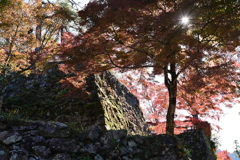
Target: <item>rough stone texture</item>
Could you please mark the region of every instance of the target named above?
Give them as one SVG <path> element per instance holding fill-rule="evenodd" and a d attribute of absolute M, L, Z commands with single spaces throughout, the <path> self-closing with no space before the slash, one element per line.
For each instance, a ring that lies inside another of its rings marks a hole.
<path fill-rule="evenodd" d="M 31 74 L 27 77 L 21 76 L 17 79 L 8 87 L 5 95 L 5 99 L 3 107 L 6 112 L 17 113 L 17 116 L 21 115 L 21 117 L 34 120 L 54 121 L 58 121 L 66 123 L 75 123 L 75 126 L 81 129 L 88 129 L 93 126 L 97 125 L 100 129 L 111 129 L 113 130 L 126 129 L 130 135 L 139 134 L 144 135 L 148 135 L 150 132 L 147 125 L 144 120 L 142 112 L 140 109 L 138 99 L 133 94 L 129 92 L 127 88 L 117 80 L 117 79 L 111 72 L 107 71 L 100 75 L 91 75 L 87 78 L 88 90 L 91 94 L 91 99 L 81 100 L 70 98 L 64 99 L 63 97 L 69 90 L 62 88 L 59 82 L 62 78 L 72 76 L 74 75 L 65 75 L 57 69 L 57 63 L 50 63 L 45 72 L 37 74 Z M 51 128 L 47 125 L 41 131 L 49 130 L 44 136 L 53 137 L 58 133 L 55 132 L 57 124 Z M 61 133 L 66 135 L 69 133 Z M 7 143 L 11 143 L 8 139 Z M 10 138 L 13 140 L 14 136 Z"/>
<path fill-rule="evenodd" d="M 143 115 L 139 107 L 139 103 L 136 97 L 109 72 L 105 72 L 101 75 L 92 75 L 88 77 L 88 90 L 91 94 L 91 100 L 81 101 L 74 99 L 63 99 L 62 96 L 67 92 L 58 82 L 60 79 L 71 75 L 64 75 L 55 69 L 48 69 L 47 74 L 37 74 L 26 77 L 22 76 L 11 84 L 6 93 L 4 105 L 6 111 L 13 113 L 24 118 L 44 120 L 48 122 L 20 121 L 19 119 L 8 119 L 0 116 L 0 160 L 76 160 L 80 159 L 93 160 L 184 160 L 190 157 L 194 160 L 215 160 L 214 154 L 208 143 L 207 139 L 202 132 L 190 133 L 179 137 L 164 135 L 149 135 L 149 130 L 144 120 Z M 87 131 L 80 133 L 74 129 L 79 129 L 79 126 Z M 80 125 L 68 128 L 65 121 L 70 127 L 72 123 L 77 123 Z M 49 122 L 50 120 L 61 122 Z M 201 149 L 201 153 L 196 151 Z"/>
<path fill-rule="evenodd" d="M 205 160 L 211 160 L 216 159 L 214 152 L 208 152 L 211 151 L 211 146 L 209 141 L 203 130 L 197 130 L 199 131 L 191 132 L 186 132 L 179 135 L 177 137 L 181 139 L 183 143 L 181 144 L 184 146 L 190 151 L 190 155 L 189 157 L 193 160 L 197 159 L 196 160 L 200 159 Z"/>
<path fill-rule="evenodd" d="M 0 133 L 1 137 L 0 142 L 0 160 L 76 160 L 80 160 L 84 159 L 89 160 L 189 160 L 189 156 L 193 160 L 215 160 L 212 149 L 208 145 L 208 141 L 202 131 L 194 132 L 190 134 L 185 134 L 179 135 L 180 137 L 165 135 L 158 135 L 142 136 L 138 135 L 132 136 L 128 136 L 126 130 L 113 130 L 105 131 L 101 130 L 96 126 L 87 131 L 81 133 L 70 129 L 63 123 L 54 122 L 41 123 L 37 122 L 14 120 L 0 117 L 0 124 L 6 126 L 0 129 Z M 9 137 L 16 137 L 8 143 L 5 143 Z M 48 128 L 54 128 L 54 133 Z M 66 135 L 67 130 L 69 134 Z"/>
<path fill-rule="evenodd" d="M 110 72 L 106 71 L 101 75 L 92 75 L 89 78 L 90 82 L 94 82 L 88 85 L 98 89 L 96 90 L 92 89 L 92 94 L 99 100 L 104 111 L 104 119 L 105 125 L 107 129 L 115 130 L 124 129 L 128 131 L 128 134 L 133 135 L 137 134 L 142 135 L 148 135 L 150 132 L 143 116 L 143 114 L 139 106 L 139 102 L 137 98 L 131 93 L 129 91 L 124 85 L 120 83 L 116 77 Z"/>

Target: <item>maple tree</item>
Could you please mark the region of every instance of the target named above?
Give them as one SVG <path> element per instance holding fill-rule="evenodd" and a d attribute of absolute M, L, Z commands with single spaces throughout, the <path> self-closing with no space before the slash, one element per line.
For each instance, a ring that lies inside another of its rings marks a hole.
<path fill-rule="evenodd" d="M 232 99 L 228 97 L 232 92 L 227 93 L 227 86 L 224 85 L 224 83 L 220 83 L 220 77 L 216 77 L 215 81 L 219 81 L 220 86 L 216 86 L 210 83 L 204 84 L 204 87 L 206 87 L 194 92 L 195 93 L 189 93 L 187 87 L 191 88 L 191 77 L 187 82 L 185 77 L 183 80 L 180 77 L 178 80 L 179 87 L 178 88 L 177 107 L 177 112 L 175 112 L 175 119 L 176 119 L 174 123 L 176 127 L 174 131 L 177 134 L 181 133 L 188 128 L 193 126 L 197 126 L 196 129 L 200 126 L 205 123 L 200 118 L 206 119 L 212 118 L 210 119 L 217 121 L 222 113 L 221 106 L 224 102 L 226 107 L 232 104 L 226 102 L 231 102 Z M 154 79 L 148 74 L 142 70 L 135 70 L 123 75 L 119 77 L 122 82 L 127 85 L 131 92 L 135 94 L 140 100 L 141 106 L 144 106 L 143 110 L 148 122 L 153 130 L 157 134 L 161 134 L 165 133 L 166 124 L 165 123 L 165 119 L 167 112 L 168 103 L 167 102 L 167 90 L 162 83 L 158 82 L 156 78 Z M 219 131 L 220 127 L 212 122 L 212 129 Z M 197 117 L 200 124 L 197 124 L 194 119 L 188 116 L 189 114 Z M 204 130 L 208 130 L 205 135 L 210 135 L 209 131 L 209 127 L 207 124 L 206 128 L 200 127 Z M 218 97 L 219 91 L 224 95 Z M 211 85 L 212 87 L 207 89 L 207 85 Z M 194 85 L 190 91 L 194 91 Z M 183 113 L 182 114 L 182 110 L 188 111 Z M 197 83 L 197 80 L 192 79 Z M 211 80 L 214 81 L 213 77 Z M 189 122 L 189 118 L 191 119 Z"/>
<path fill-rule="evenodd" d="M 220 160 L 232 160 L 230 156 L 229 155 L 230 153 L 226 150 L 224 150 L 217 153 L 217 159 Z"/>
<path fill-rule="evenodd" d="M 43 68 L 44 64 L 53 58 L 53 56 L 57 53 L 58 49 L 57 42 L 59 38 L 59 31 L 63 23 L 68 20 L 66 12 L 57 4 L 45 3 L 41 0 L 30 0 L 26 1 L 22 0 L 10 1 L 11 4 L 6 6 L 1 13 L 0 20 L 1 24 L 0 29 L 0 75 L 1 75 L 0 79 L 1 83 L 0 88 L 0 109 L 2 112 L 2 106 L 4 93 L 8 85 L 13 81 L 20 75 L 27 75 L 33 71 Z"/>
<path fill-rule="evenodd" d="M 220 0 L 216 1 L 194 0 L 166 0 L 162 1 L 152 0 L 120 0 L 116 1 L 112 0 L 93 0 L 79 13 L 81 30 L 79 36 L 68 36 L 62 46 L 62 53 L 61 57 L 66 63 L 60 67 L 66 72 L 74 72 L 78 77 L 78 86 L 84 82 L 84 77 L 90 73 L 96 73 L 115 68 L 123 69 L 122 71 L 149 67 L 153 68 L 153 75 L 163 75 L 168 95 L 166 122 L 166 133 L 171 135 L 174 134 L 174 116 L 177 105 L 195 114 L 204 114 L 210 109 L 217 110 L 216 106 L 221 102 L 230 101 L 237 96 L 238 81 L 237 68 L 229 55 L 236 54 L 239 43 L 240 26 L 239 21 L 239 4 L 237 0 Z M 189 23 L 184 23 L 180 20 L 185 16 L 189 18 Z"/>

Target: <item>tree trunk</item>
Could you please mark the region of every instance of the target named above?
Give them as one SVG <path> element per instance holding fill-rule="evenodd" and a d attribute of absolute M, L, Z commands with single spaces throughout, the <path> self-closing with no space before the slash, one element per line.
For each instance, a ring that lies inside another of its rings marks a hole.
<path fill-rule="evenodd" d="M 64 29 L 63 24 L 60 28 L 60 34 L 61 38 L 60 36 L 61 45 L 63 42 L 63 38 L 64 34 L 63 36 Z"/>
<path fill-rule="evenodd" d="M 167 65 L 164 69 L 165 84 L 168 90 L 169 96 L 169 103 L 167 115 L 166 120 L 167 118 L 166 125 L 166 134 L 173 135 L 174 135 L 174 116 L 176 107 L 177 89 L 177 78 L 175 62 L 171 64 L 170 63 L 168 67 Z M 170 67 L 170 69 L 167 68 Z"/>
<path fill-rule="evenodd" d="M 37 41 L 37 45 L 38 51 L 37 49 L 38 53 L 41 49 L 41 42 L 42 36 L 41 38 L 42 30 L 42 17 L 36 17 L 37 19 L 36 33 L 35 34 Z M 37 0 L 37 4 L 35 5 L 37 5 L 37 9 L 39 9 L 39 11 L 42 7 L 42 0 Z"/>

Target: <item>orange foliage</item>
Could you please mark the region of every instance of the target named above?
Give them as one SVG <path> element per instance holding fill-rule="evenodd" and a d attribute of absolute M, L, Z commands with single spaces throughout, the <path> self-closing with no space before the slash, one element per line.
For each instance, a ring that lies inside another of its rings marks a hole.
<path fill-rule="evenodd" d="M 220 114 L 219 104 L 223 102 L 230 102 L 237 97 L 237 85 L 238 76 L 234 64 L 224 53 L 228 52 L 232 54 L 236 47 L 240 45 L 239 36 L 239 28 L 234 27 L 239 25 L 239 15 L 237 2 L 211 1 L 208 4 L 201 0 L 191 0 L 177 1 L 167 0 L 163 2 L 159 2 L 150 0 L 92 0 L 84 9 L 79 12 L 80 22 L 81 27 L 79 36 L 73 37 L 69 37 L 70 43 L 62 45 L 62 52 L 61 57 L 66 63 L 66 70 L 70 70 L 78 75 L 85 76 L 89 73 L 97 73 L 114 68 L 118 68 L 124 71 L 131 69 L 140 69 L 149 67 L 153 68 L 152 75 L 163 75 L 166 94 L 157 94 L 152 88 L 161 90 L 160 86 L 156 87 L 153 81 L 144 80 L 144 78 L 139 79 L 142 89 L 139 97 L 146 99 L 145 103 L 154 96 L 155 102 L 151 103 L 156 106 L 154 110 L 167 110 L 166 122 L 168 134 L 173 134 L 174 126 L 174 115 L 177 107 L 182 109 L 189 110 L 190 113 L 203 115 L 216 116 L 208 114 L 209 111 L 216 111 Z M 192 16 L 191 24 L 185 25 L 179 22 L 185 11 L 187 15 Z M 157 96 L 161 97 L 159 101 L 157 100 Z M 189 8 L 194 9 L 189 12 Z"/>
<path fill-rule="evenodd" d="M 226 150 L 224 150 L 217 153 L 217 159 L 220 160 L 232 160 L 230 156 L 229 155 L 230 153 Z"/>
<path fill-rule="evenodd" d="M 165 122 L 166 115 L 168 106 L 168 94 L 165 86 L 152 77 L 149 73 L 142 69 L 143 70 L 137 70 L 125 73 L 121 76 L 119 76 L 121 82 L 125 84 L 129 88 L 131 92 L 135 94 L 138 98 L 143 111 L 148 120 L 154 122 L 156 118 L 160 122 Z M 210 88 L 202 89 L 193 94 L 189 93 L 188 89 L 182 84 L 178 86 L 177 109 L 175 116 L 179 117 L 177 119 L 186 117 L 181 114 L 180 110 L 186 110 L 193 115 L 198 114 L 199 117 L 206 118 L 206 117 L 216 121 L 218 121 L 222 112 L 220 107 L 221 103 L 219 103 L 220 100 L 223 101 L 223 98 L 228 95 L 216 98 L 218 94 L 218 91 L 222 90 L 222 92 L 226 92 L 225 91 L 224 83 L 221 89 L 220 85 L 215 91 L 214 85 L 210 84 L 204 84 L 204 86 L 209 85 L 213 86 Z M 167 126 L 162 124 L 154 128 L 157 130 L 162 130 L 165 134 L 165 129 L 161 127 Z M 213 129 L 217 131 L 221 128 L 214 124 L 212 124 Z M 175 127 L 175 134 L 181 132 L 179 126 L 177 130 Z M 206 133 L 210 137 L 210 127 Z M 187 83 L 188 87 L 190 88 L 191 83 Z M 208 97 L 204 96 L 208 92 Z M 193 91 L 194 87 L 193 88 L 189 91 Z M 180 121 L 175 120 L 175 123 Z M 186 78 L 184 81 L 186 84 Z M 157 133 L 161 132 L 155 131 Z M 219 101 L 216 101 L 217 98 Z M 192 85 L 196 86 L 195 84 Z M 181 81 L 178 82 L 181 83 Z"/>
<path fill-rule="evenodd" d="M 177 120 L 175 122 L 174 134 L 180 134 L 186 131 L 203 130 L 206 136 L 210 139 L 211 137 L 211 127 L 209 123 L 205 121 L 201 121 L 201 120 L 195 118 L 191 118 L 191 119 L 183 121 Z M 159 134 L 166 134 L 166 122 L 147 122 L 147 123 L 150 127 L 150 128 L 154 133 Z"/>
<path fill-rule="evenodd" d="M 27 2 L 23 0 L 15 0 L 1 12 L 2 16 L 0 18 L 1 23 L 0 34 L 1 39 L 0 50 L 0 74 L 7 74 L 10 72 L 18 72 L 21 74 L 27 74 L 35 67 L 40 67 L 43 62 L 49 60 L 56 53 L 57 43 L 55 38 L 57 33 L 62 25 L 61 18 L 57 16 L 55 18 L 54 12 L 60 9 L 58 6 L 54 6 L 50 4 L 40 7 L 36 3 L 42 1 L 36 0 L 31 0 Z M 36 29 L 38 25 L 41 25 L 41 33 L 40 37 L 37 37 L 37 29 Z"/>
<path fill-rule="evenodd" d="M 58 33 L 62 26 L 66 18 L 63 14 L 60 14 L 61 7 L 55 3 L 55 5 L 48 3 L 42 4 L 41 0 L 15 0 L 9 2 L 11 3 L 1 11 L 0 22 L 0 66 L 1 83 L 0 88 L 0 112 L 2 107 L 3 95 L 5 90 L 9 83 L 10 83 L 17 77 L 22 74 L 28 75 L 29 74 L 37 69 L 42 69 L 46 63 L 52 60 L 54 56 L 59 50 L 57 44 L 58 37 Z"/>

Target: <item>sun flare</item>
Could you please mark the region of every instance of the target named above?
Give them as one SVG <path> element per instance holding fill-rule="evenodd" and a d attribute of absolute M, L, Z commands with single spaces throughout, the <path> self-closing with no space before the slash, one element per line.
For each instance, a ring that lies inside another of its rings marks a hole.
<path fill-rule="evenodd" d="M 189 23 L 189 18 L 187 17 L 182 17 L 181 22 L 186 25 L 187 24 Z"/>

